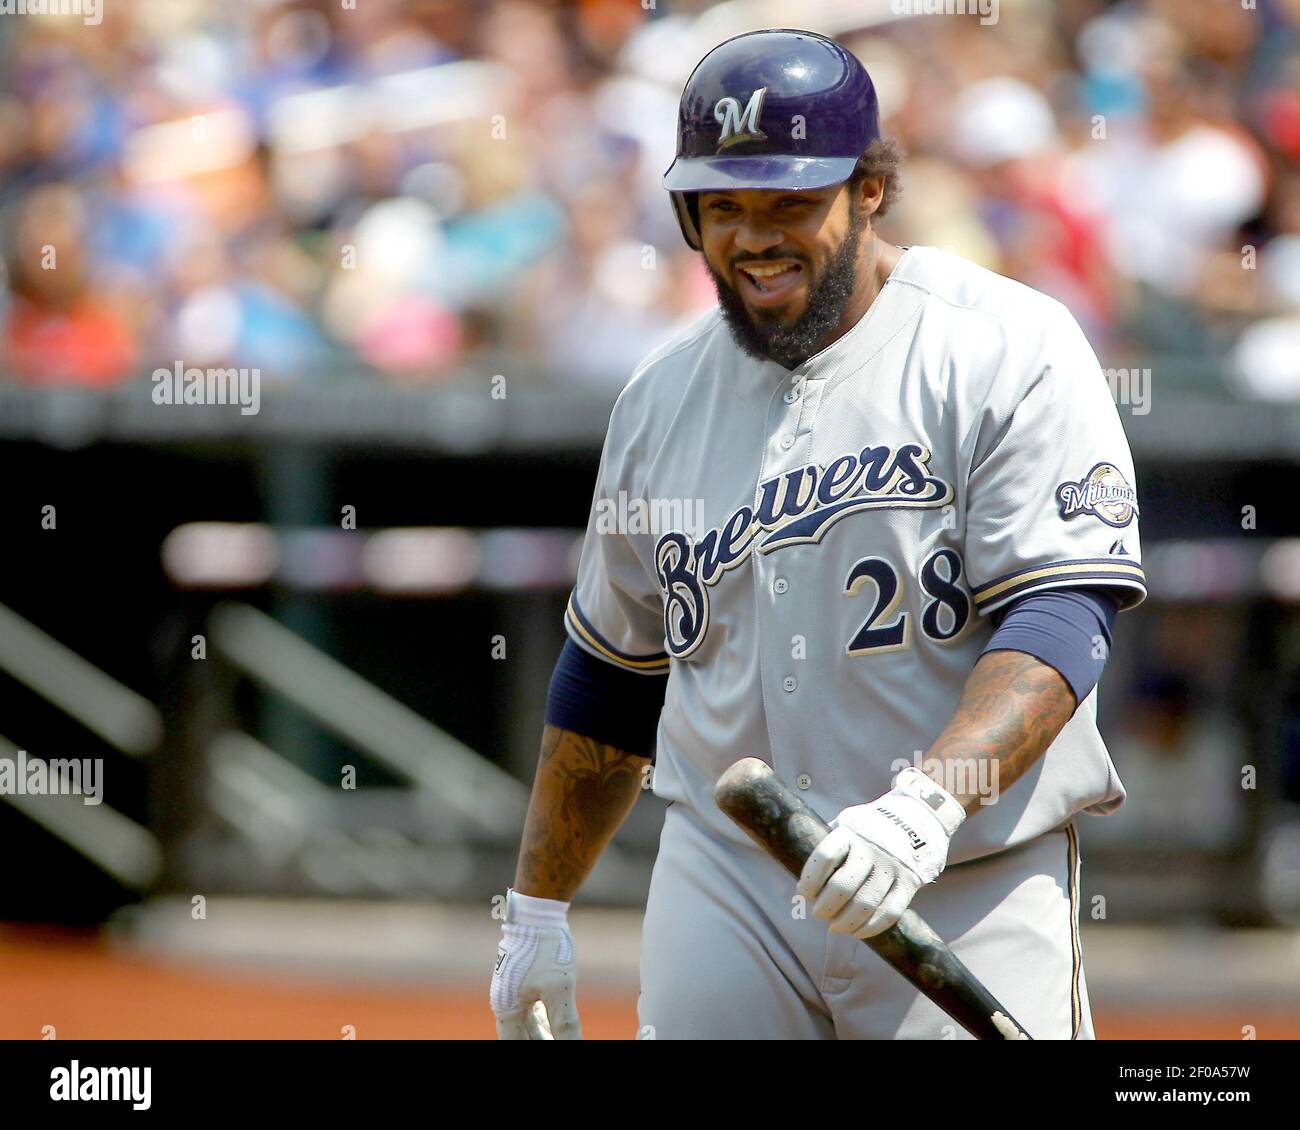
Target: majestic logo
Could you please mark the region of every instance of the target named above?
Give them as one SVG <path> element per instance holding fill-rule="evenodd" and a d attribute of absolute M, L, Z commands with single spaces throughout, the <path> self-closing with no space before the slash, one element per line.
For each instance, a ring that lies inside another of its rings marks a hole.
<path fill-rule="evenodd" d="M 766 136 L 758 126 L 767 87 L 761 87 L 754 91 L 742 112 L 739 99 L 729 96 L 721 98 L 714 106 L 714 117 L 722 126 L 718 147 L 722 149 L 744 141 L 765 140 Z"/>
<path fill-rule="evenodd" d="M 941 508 L 954 498 L 950 484 L 928 472 L 929 451 L 918 443 L 909 443 L 898 446 L 865 447 L 859 452 L 838 457 L 825 466 L 810 464 L 778 475 L 759 483 L 756 506 L 736 509 L 722 526 L 710 530 L 696 542 L 681 530 L 664 534 L 655 545 L 655 567 L 664 598 L 665 645 L 672 656 L 681 659 L 693 653 L 703 640 L 709 624 L 709 590 L 726 572 L 743 564 L 753 550 L 765 554 L 792 545 L 819 543 L 832 526 L 851 514 L 874 509 Z"/>
<path fill-rule="evenodd" d="M 1126 481 L 1123 475 L 1114 465 L 1102 462 L 1095 465 L 1081 481 L 1065 481 L 1057 486 L 1056 495 L 1061 517 L 1068 520 L 1081 515 L 1092 515 L 1108 525 L 1118 528 L 1127 526 L 1138 513 L 1136 492 Z"/>

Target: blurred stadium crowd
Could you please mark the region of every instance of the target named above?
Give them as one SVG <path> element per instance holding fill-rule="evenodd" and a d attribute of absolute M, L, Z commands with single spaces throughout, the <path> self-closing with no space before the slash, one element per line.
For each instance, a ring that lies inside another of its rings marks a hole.
<path fill-rule="evenodd" d="M 677 94 L 692 64 L 718 40 L 755 26 L 786 23 L 838 34 L 863 58 L 881 90 L 885 128 L 908 148 L 903 200 L 884 232 L 893 242 L 941 245 L 1062 298 L 1082 321 L 1108 364 L 1140 365 L 1158 354 L 1169 383 L 1262 398 L 1300 399 L 1300 0 L 1189 3 L 1184 0 L 1001 0 L 993 27 L 976 17 L 901 17 L 889 1 L 705 4 L 603 0 L 550 4 L 512 0 L 226 0 L 113 0 L 93 28 L 74 15 L 0 19 L 0 234 L 5 250 L 0 292 L 4 377 L 34 384 L 108 386 L 171 364 L 260 366 L 266 378 L 318 380 L 359 368 L 395 382 L 440 379 L 488 350 L 520 351 L 557 380 L 617 389 L 648 349 L 713 301 L 708 278 L 679 235 L 658 179 L 672 158 Z"/>

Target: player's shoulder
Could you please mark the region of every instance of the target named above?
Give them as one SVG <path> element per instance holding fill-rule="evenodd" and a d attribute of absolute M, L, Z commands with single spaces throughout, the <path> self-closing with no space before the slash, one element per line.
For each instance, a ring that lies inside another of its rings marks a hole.
<path fill-rule="evenodd" d="M 966 329 L 972 322 L 998 326 L 1000 334 L 1033 335 L 1046 326 L 1074 325 L 1074 318 L 1063 304 L 1051 296 L 941 248 L 914 245 L 898 264 L 894 275 L 898 281 L 924 292 L 928 303 L 950 314 L 953 321 Z"/>
<path fill-rule="evenodd" d="M 969 378 L 964 387 L 981 402 L 991 395 L 1013 405 L 1046 374 L 1067 374 L 1099 369 L 1096 355 L 1074 316 L 1062 302 L 1040 291 L 939 248 L 915 248 L 898 266 L 905 269 L 901 281 L 924 292 L 923 333 L 939 338 L 965 359 Z"/>
<path fill-rule="evenodd" d="M 710 348 L 717 331 L 723 327 L 720 308 L 714 307 L 705 313 L 687 321 L 661 344 L 650 352 L 636 367 L 623 391 L 624 395 L 641 395 L 658 389 L 689 373 L 695 368 L 700 354 Z"/>
<path fill-rule="evenodd" d="M 643 419 L 653 403 L 668 405 L 678 401 L 689 383 L 700 368 L 701 359 L 710 350 L 718 347 L 720 331 L 726 333 L 720 310 L 716 307 L 686 322 L 642 359 L 621 391 L 616 401 L 611 422 L 630 414 Z"/>

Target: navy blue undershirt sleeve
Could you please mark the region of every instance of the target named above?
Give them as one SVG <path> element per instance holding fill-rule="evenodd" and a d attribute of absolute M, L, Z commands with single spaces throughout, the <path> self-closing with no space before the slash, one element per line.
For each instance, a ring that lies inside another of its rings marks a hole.
<path fill-rule="evenodd" d="M 1032 655 L 1056 669 L 1072 688 L 1077 702 L 1081 703 L 1097 684 L 1110 653 L 1113 626 L 1119 607 L 1118 600 L 1106 588 L 1079 586 L 1032 593 L 1000 610 L 994 633 L 983 651 L 1016 650 Z"/>
<path fill-rule="evenodd" d="M 593 656 L 570 639 L 566 643 L 556 664 L 549 687 L 545 719 L 548 724 L 580 734 L 629 753 L 652 758 L 658 723 L 664 700 L 667 675 L 649 675 L 628 671 Z"/>

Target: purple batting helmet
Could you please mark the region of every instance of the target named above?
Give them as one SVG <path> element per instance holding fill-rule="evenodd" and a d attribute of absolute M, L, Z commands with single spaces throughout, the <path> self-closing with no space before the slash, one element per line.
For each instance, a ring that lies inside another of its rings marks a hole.
<path fill-rule="evenodd" d="M 737 189 L 813 189 L 847 181 L 864 149 L 880 136 L 877 94 L 864 66 L 838 42 L 808 31 L 776 29 L 744 34 L 723 42 L 704 57 L 687 80 L 680 103 L 677 156 L 663 177 L 685 238 L 693 249 L 700 249 L 697 192 Z"/>

